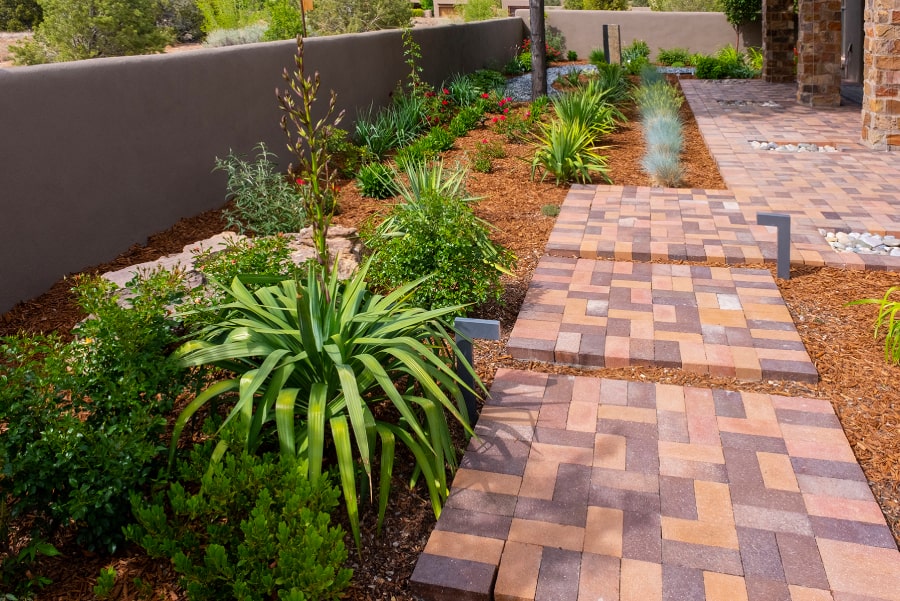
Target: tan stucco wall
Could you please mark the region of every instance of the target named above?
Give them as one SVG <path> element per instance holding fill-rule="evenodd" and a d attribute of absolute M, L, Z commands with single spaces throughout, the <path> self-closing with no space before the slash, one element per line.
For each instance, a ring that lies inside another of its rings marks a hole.
<path fill-rule="evenodd" d="M 654 56 L 659 49 L 686 48 L 693 52 L 712 53 L 727 45 L 734 45 L 737 38 L 735 31 L 722 13 L 693 12 L 689 13 L 638 11 L 596 11 L 548 10 L 546 14 L 546 27 L 560 30 L 565 38 L 567 49 L 576 51 L 580 57 L 587 58 L 591 50 L 602 47 L 602 24 L 619 24 L 624 47 L 639 38 L 648 43 Z M 743 27 L 740 46 L 761 46 L 761 34 L 760 23 Z M 529 24 L 529 10 L 517 10 L 515 14 Z"/>
<path fill-rule="evenodd" d="M 224 204 L 225 175 L 211 172 L 215 157 L 224 157 L 231 150 L 249 155 L 256 142 L 264 141 L 288 163 L 274 89 L 282 87 L 281 70 L 292 67 L 296 43 L 286 41 L 164 55 L 106 59 L 0 70 L 0 313 L 17 302 L 40 294 L 61 276 L 106 261 L 180 219 Z M 406 75 L 399 30 L 309 39 L 306 43 L 306 72 L 320 71 L 324 104 L 330 88 L 337 92 L 338 107 L 349 110 L 342 127 L 351 129 L 357 108 L 386 104 L 398 81 Z M 488 22 L 417 29 L 413 35 L 422 48 L 424 77 L 435 84 L 452 74 L 507 62 L 524 31 L 521 19 L 511 18 Z"/>

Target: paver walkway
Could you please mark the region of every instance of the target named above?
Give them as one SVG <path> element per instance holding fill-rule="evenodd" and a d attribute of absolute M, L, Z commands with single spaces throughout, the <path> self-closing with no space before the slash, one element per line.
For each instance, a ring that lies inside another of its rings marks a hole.
<path fill-rule="evenodd" d="M 688 601 L 900 601 L 900 554 L 829 401 L 503 369 L 498 372 L 445 508 L 414 571 L 410 586 L 427 600 Z M 747 82 L 683 81 L 685 93 L 730 190 L 666 190 L 597 186 L 574 186 L 567 199 L 509 341 L 510 352 L 523 358 L 588 365 L 651 363 L 750 379 L 775 378 L 815 381 L 815 374 L 768 270 L 724 267 L 736 263 L 757 264 L 775 259 L 774 233 L 755 225 L 757 211 L 792 214 L 792 263 L 900 271 L 900 260 L 832 252 L 817 229 L 899 234 L 900 153 L 875 153 L 858 146 L 859 110 L 811 110 L 793 103 L 794 86 Z M 751 140 L 832 143 L 838 153 L 788 154 L 752 150 Z M 648 260 L 710 262 L 723 267 L 652 263 Z"/>

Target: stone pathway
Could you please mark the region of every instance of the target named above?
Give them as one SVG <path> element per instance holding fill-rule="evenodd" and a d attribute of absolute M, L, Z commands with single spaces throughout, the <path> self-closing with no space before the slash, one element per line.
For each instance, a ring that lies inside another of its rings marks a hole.
<path fill-rule="evenodd" d="M 503 369 L 498 372 L 445 508 L 414 571 L 410 586 L 427 600 L 653 601 L 845 601 L 900 600 L 900 554 L 829 401 Z M 818 378 L 768 270 L 726 265 L 770 263 L 775 258 L 774 233 L 755 225 L 757 212 L 786 212 L 792 216 L 792 264 L 900 270 L 900 258 L 834 252 L 818 229 L 899 235 L 900 155 L 867 151 L 855 142 L 859 134 L 859 110 L 810 110 L 793 103 L 794 87 L 752 82 L 708 82 L 686 80 L 683 89 L 730 190 L 665 190 L 596 186 L 572 187 L 508 343 L 511 355 L 526 359 L 586 365 L 655 364 L 738 378 L 814 381 Z M 835 153 L 778 153 L 752 149 L 751 140 L 835 145 Z M 708 262 L 716 266 L 652 263 L 648 260 Z"/>

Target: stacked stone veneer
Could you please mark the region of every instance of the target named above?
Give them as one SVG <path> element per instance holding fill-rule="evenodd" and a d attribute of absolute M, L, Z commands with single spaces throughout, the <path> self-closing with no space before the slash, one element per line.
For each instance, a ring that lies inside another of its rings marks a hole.
<path fill-rule="evenodd" d="M 764 56 L 763 77 L 766 81 L 776 83 L 789 83 L 795 81 L 794 49 L 796 45 L 796 35 L 795 16 L 793 10 L 794 0 L 763 0 L 762 22 L 763 26 L 763 50 Z"/>
<path fill-rule="evenodd" d="M 865 60 L 862 142 L 876 149 L 900 150 L 900 0 L 866 0 L 865 13 Z"/>
<path fill-rule="evenodd" d="M 819 107 L 840 105 L 841 66 L 841 0 L 799 0 L 799 26 L 798 43 L 799 53 L 797 69 L 798 90 L 796 99 L 802 104 Z"/>

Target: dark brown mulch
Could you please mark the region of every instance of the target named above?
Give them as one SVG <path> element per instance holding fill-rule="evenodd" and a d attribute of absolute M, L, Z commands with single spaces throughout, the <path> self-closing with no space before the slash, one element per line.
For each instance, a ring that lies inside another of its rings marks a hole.
<path fill-rule="evenodd" d="M 507 278 L 503 300 L 480 309 L 478 316 L 500 319 L 505 340 L 498 343 L 479 343 L 476 349 L 476 368 L 489 385 L 498 367 L 508 367 L 780 394 L 830 398 L 896 538 L 900 539 L 900 440 L 895 434 L 900 418 L 900 368 L 883 361 L 883 341 L 872 338 L 873 307 L 846 307 L 847 302 L 861 296 L 881 296 L 888 286 L 900 284 L 900 274 L 813 268 L 794 269 L 792 280 L 778 282 L 803 340 L 822 377 L 817 385 L 779 382 L 748 382 L 690 374 L 676 369 L 643 367 L 591 370 L 516 361 L 506 354 L 504 345 L 525 295 L 528 283 L 555 220 L 540 213 L 543 205 L 562 204 L 567 188 L 531 180 L 528 145 L 505 144 L 507 158 L 496 161 L 492 174 L 471 173 L 468 186 L 471 194 L 484 197 L 474 209 L 496 227 L 495 239 L 513 250 L 520 259 L 515 276 Z M 371 508 L 363 508 L 363 551 L 358 557 L 352 550 L 349 562 L 356 572 L 348 599 L 413 600 L 406 583 L 435 523 L 427 496 L 420 486 L 411 492 L 404 485 L 409 476 L 409 462 L 399 458 L 393 496 L 382 534 L 376 536 Z M 149 560 L 136 548 L 127 548 L 112 559 L 88 555 L 73 545 L 62 545 L 65 559 L 42 562 L 41 569 L 56 582 L 39 594 L 39 600 L 92 600 L 91 589 L 102 566 L 113 565 L 120 575 L 114 599 L 183 599 L 168 562 Z M 63 280 L 42 296 L 22 304 L 0 318 L 0 332 L 67 330 L 81 317 L 68 292 L 70 280 Z M 225 224 L 218 213 L 210 212 L 184 221 L 150 239 L 147 246 L 131 248 L 113 262 L 87 270 L 92 274 L 150 260 L 221 231 Z M 638 164 L 644 148 L 639 127 L 632 121 L 606 140 L 613 182 L 622 185 L 650 185 Z M 685 188 L 725 188 L 689 110 L 685 108 L 685 161 L 688 173 Z M 387 203 L 362 198 L 352 183 L 341 190 L 336 224 L 356 226 L 389 208 Z M 458 140 L 456 148 L 445 156 L 446 163 L 467 162 L 467 153 L 483 140 L 504 139 L 489 127 Z M 134 578 L 140 578 L 145 588 L 134 585 Z"/>

